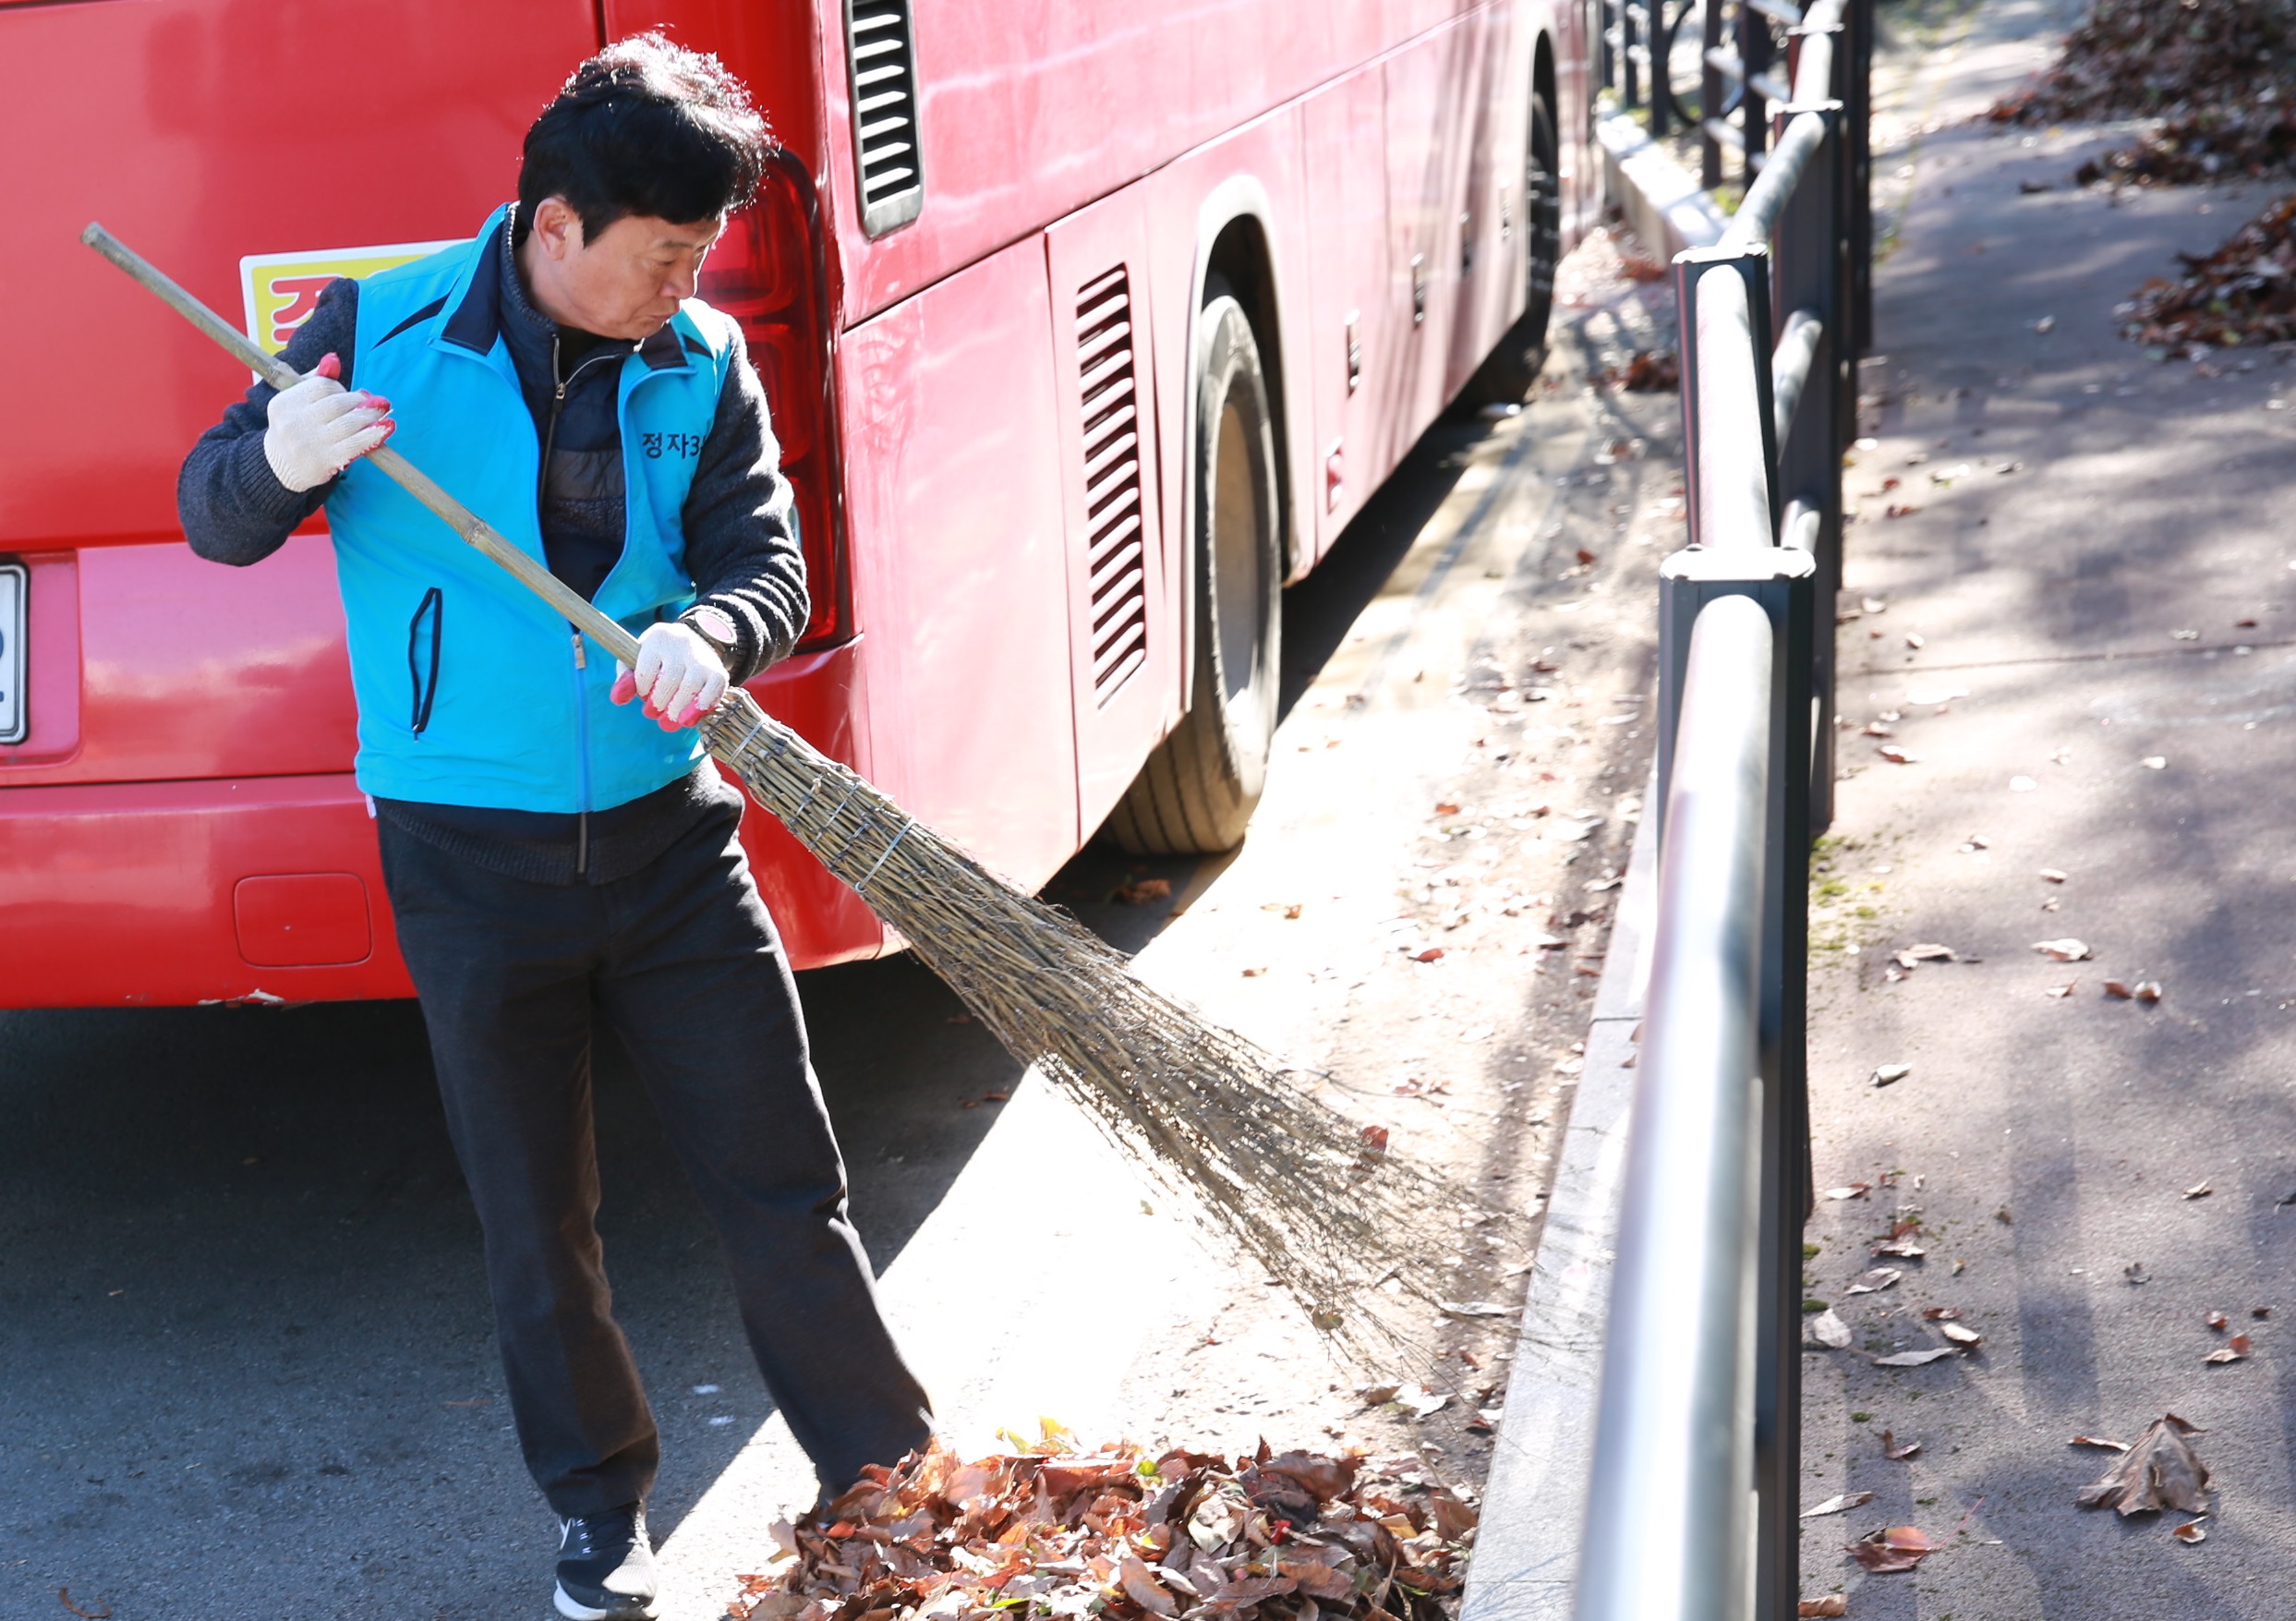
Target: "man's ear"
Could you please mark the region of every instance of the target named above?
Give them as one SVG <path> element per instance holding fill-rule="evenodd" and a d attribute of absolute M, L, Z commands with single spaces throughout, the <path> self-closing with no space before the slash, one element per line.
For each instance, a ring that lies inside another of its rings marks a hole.
<path fill-rule="evenodd" d="M 562 197 L 552 195 L 543 199 L 536 207 L 532 228 L 546 256 L 555 260 L 562 260 L 581 250 L 584 245 L 582 222 L 579 212 Z"/>

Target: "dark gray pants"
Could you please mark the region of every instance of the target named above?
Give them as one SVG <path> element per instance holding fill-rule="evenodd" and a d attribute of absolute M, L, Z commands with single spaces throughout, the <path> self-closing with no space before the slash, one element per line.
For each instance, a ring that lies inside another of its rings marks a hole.
<path fill-rule="evenodd" d="M 602 886 L 535 884 L 494 874 L 384 824 L 380 831 L 386 883 L 427 1024 L 451 1133 L 482 1223 L 489 1279 L 514 1414 L 529 1470 L 562 1517 L 604 1511 L 647 1495 L 659 1462 L 659 1435 L 628 1346 L 615 1323 L 594 1218 L 599 1197 L 589 1079 L 593 1022 L 601 1019 L 621 1036 L 726 1251 L 746 1333 L 767 1387 L 828 1488 L 842 1489 L 869 1463 L 892 1463 L 928 1435 L 927 1398 L 878 1315 L 871 1270 L 847 1213 L 843 1167 L 812 1071 L 792 978 L 728 816 L 708 817 L 637 874 Z"/>

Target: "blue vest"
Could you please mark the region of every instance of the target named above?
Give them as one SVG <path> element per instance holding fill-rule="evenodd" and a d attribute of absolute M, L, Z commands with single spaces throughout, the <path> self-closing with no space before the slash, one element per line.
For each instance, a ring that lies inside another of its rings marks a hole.
<path fill-rule="evenodd" d="M 366 461 L 343 474 L 327 501 L 358 713 L 357 783 L 371 795 L 430 803 L 559 813 L 609 809 L 687 774 L 704 752 L 695 730 L 663 732 L 637 706 L 609 702 L 616 663 Z M 506 211 L 497 211 L 473 242 L 364 279 L 357 305 L 354 383 L 393 401 L 396 448 L 521 550 L 546 563 L 538 509 L 539 440 L 500 329 L 496 261 Z M 622 363 L 618 399 L 626 513 L 624 549 L 594 601 L 634 634 L 693 604 L 680 516 L 740 333 L 731 319 L 690 299 L 667 326 Z"/>

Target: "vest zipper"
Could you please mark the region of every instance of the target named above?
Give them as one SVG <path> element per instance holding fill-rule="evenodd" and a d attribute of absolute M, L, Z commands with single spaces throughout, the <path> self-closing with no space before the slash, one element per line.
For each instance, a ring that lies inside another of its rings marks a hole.
<path fill-rule="evenodd" d="M 587 750 L 586 699 L 586 657 L 581 632 L 570 626 L 575 673 L 578 762 L 581 803 L 577 815 L 577 853 L 576 875 L 578 878 L 587 877 L 587 803 L 589 795 Z"/>
<path fill-rule="evenodd" d="M 569 626 L 573 640 L 578 777 L 580 805 L 577 815 L 577 877 L 586 877 L 588 848 L 587 809 L 591 793 L 587 718 L 586 658 L 580 632 Z M 578 364 L 572 378 L 562 374 L 562 333 L 552 332 L 553 399 L 545 429 L 538 470 L 537 508 L 539 520 L 557 428 L 571 381 L 596 359 L 622 357 L 614 350 L 593 355 Z"/>

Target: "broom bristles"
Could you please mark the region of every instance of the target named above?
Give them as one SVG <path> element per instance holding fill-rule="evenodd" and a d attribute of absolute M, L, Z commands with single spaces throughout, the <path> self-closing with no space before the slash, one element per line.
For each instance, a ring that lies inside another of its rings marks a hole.
<path fill-rule="evenodd" d="M 1017 890 L 844 766 L 822 755 L 739 691 L 702 725 L 712 753 L 740 774 L 757 801 L 892 926 L 1020 1061 L 1036 1066 L 1166 1186 L 1186 1193 L 1214 1224 L 1299 1299 L 1316 1326 L 1359 1354 L 1375 1355 L 1403 1338 L 1366 1297 L 1391 1279 L 1420 1300 L 1438 1302 L 1437 1275 L 1457 1232 L 1433 1230 L 1430 1216 L 1519 1223 L 1469 1187 L 1374 1143 L 1359 1122 L 1286 1079 L 1288 1071 L 1261 1047 L 1140 980 L 1121 954 L 1063 913 Z"/>

